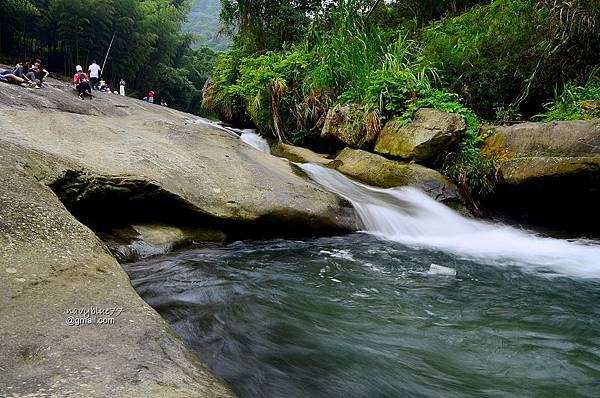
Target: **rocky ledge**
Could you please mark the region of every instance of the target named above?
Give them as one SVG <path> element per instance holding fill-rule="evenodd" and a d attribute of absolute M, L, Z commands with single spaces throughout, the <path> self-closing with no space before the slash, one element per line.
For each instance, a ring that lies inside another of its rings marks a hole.
<path fill-rule="evenodd" d="M 531 223 L 578 232 L 589 233 L 595 236 L 600 234 L 597 217 L 600 200 L 600 119 L 582 121 L 570 121 L 543 123 L 525 123 L 494 128 L 484 144 L 483 154 L 493 159 L 497 166 L 498 182 L 495 192 L 487 205 L 502 212 Z"/>
<path fill-rule="evenodd" d="M 206 368 L 158 315 L 134 292 L 124 271 L 92 229 L 129 226 L 158 244 L 169 244 L 162 237 L 169 235 L 180 241 L 190 230 L 212 228 L 211 237 L 245 236 L 249 233 L 272 235 L 317 234 L 355 229 L 355 215 L 349 204 L 298 174 L 288 162 L 259 152 L 224 131 L 207 124 L 199 124 L 193 116 L 126 97 L 100 93 L 91 100 L 81 101 L 67 84 L 53 80 L 48 87 L 37 91 L 5 84 L 0 85 L 0 313 L 0 392 L 9 396 L 212 397 L 234 396 L 225 383 Z M 163 232 L 157 238 L 154 224 Z"/>

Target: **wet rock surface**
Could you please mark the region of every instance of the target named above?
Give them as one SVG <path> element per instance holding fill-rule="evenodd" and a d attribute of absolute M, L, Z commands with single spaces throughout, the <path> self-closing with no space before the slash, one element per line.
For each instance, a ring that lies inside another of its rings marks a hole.
<path fill-rule="evenodd" d="M 291 145 L 276 141 L 273 140 L 270 144 L 271 153 L 272 155 L 285 158 L 293 162 L 300 163 L 305 163 L 328 164 L 332 159 L 327 155 L 321 154 L 314 152 L 309 149 Z"/>

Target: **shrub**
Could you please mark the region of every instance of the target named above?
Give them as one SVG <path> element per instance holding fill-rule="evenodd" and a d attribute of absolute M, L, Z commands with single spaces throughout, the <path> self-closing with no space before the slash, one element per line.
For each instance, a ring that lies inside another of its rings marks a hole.
<path fill-rule="evenodd" d="M 311 26 L 306 46 L 314 52 L 317 62 L 316 66 L 307 77 L 307 84 L 313 90 L 330 93 L 336 98 L 341 95 L 339 102 L 347 101 L 358 102 L 364 101 L 367 94 L 367 89 L 371 72 L 379 65 L 386 46 L 389 40 L 388 35 L 371 22 L 362 18 L 350 3 L 343 2 L 331 10 L 330 25 L 326 30 L 316 23 Z"/>
<path fill-rule="evenodd" d="M 424 48 L 423 57 L 438 67 L 448 88 L 464 97 L 467 104 L 488 117 L 492 117 L 496 110 L 506 108 L 516 101 L 523 88 L 538 89 L 533 84 L 540 53 L 543 49 L 543 38 L 538 26 L 544 23 L 544 14 L 537 12 L 532 1 L 518 0 L 496 0 L 490 4 L 476 7 L 456 17 L 438 22 L 425 29 L 422 36 Z"/>
<path fill-rule="evenodd" d="M 564 120 L 589 119 L 600 117 L 600 67 L 596 67 L 592 73 L 584 86 L 577 86 L 571 83 L 564 86 L 560 93 L 556 92 L 553 100 L 545 105 L 546 112 L 536 116 L 537 120 L 545 121 Z"/>
<path fill-rule="evenodd" d="M 202 104 L 204 108 L 215 113 L 222 119 L 227 122 L 241 124 L 246 124 L 248 120 L 240 88 L 237 84 L 239 73 L 240 64 L 243 56 L 239 50 L 231 50 L 220 54 L 216 63 L 212 71 L 212 88 L 205 93 Z"/>
<path fill-rule="evenodd" d="M 407 103 L 416 99 L 419 92 L 429 90 L 431 86 L 431 80 L 437 77 L 436 71 L 428 66 L 421 66 L 417 59 L 420 50 L 414 41 L 410 40 L 407 36 L 401 34 L 386 50 L 383 55 L 380 67 L 370 74 L 365 102 L 371 106 L 376 106 L 384 116 L 389 118 L 402 113 L 406 110 Z"/>

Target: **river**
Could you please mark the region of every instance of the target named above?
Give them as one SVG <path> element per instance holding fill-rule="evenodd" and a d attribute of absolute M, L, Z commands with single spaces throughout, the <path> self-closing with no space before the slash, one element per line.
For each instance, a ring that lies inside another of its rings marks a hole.
<path fill-rule="evenodd" d="M 353 182 L 335 171 L 314 165 L 301 165 L 305 172 L 317 182 L 351 201 L 364 224 L 365 231 L 342 236 L 288 240 L 240 241 L 221 247 L 197 248 L 149 258 L 124 265 L 138 293 L 155 308 L 216 373 L 223 377 L 240 397 L 599 397 L 600 384 L 600 245 L 595 241 L 554 239 L 513 227 L 465 218 L 412 188 L 380 189 Z M 457 274 L 441 275 L 434 272 L 437 264 Z"/>

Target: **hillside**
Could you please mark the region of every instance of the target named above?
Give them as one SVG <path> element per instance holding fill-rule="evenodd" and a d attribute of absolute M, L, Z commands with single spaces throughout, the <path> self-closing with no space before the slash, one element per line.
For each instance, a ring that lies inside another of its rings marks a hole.
<path fill-rule="evenodd" d="M 226 35 L 219 35 L 218 33 L 221 28 L 219 20 L 219 15 L 221 7 L 220 0 L 194 0 L 187 21 L 181 29 L 185 32 L 192 32 L 198 34 L 198 39 L 194 44 L 194 46 L 206 45 L 216 51 L 223 51 L 228 48 L 230 41 L 230 37 Z"/>

